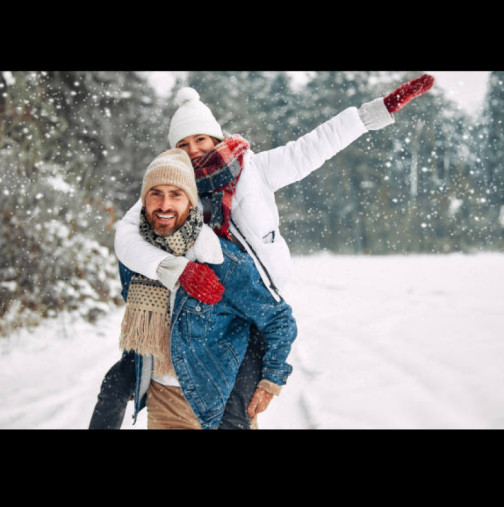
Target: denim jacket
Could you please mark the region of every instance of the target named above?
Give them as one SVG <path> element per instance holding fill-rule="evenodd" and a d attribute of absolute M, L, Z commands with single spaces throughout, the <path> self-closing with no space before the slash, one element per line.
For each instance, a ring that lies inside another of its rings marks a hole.
<path fill-rule="evenodd" d="M 291 307 L 282 300 L 278 302 L 265 287 L 251 257 L 229 241 L 219 238 L 224 260 L 221 264 L 208 264 L 214 271 L 225 288 L 222 300 L 214 305 L 207 305 L 191 297 L 181 286 L 175 291 L 171 324 L 171 355 L 173 366 L 183 393 L 204 429 L 216 428 L 221 420 L 239 368 L 246 351 L 251 323 L 255 324 L 265 337 L 265 354 L 263 359 L 262 378 L 283 386 L 293 369 L 286 361 L 297 332 L 296 326 Z M 152 370 L 152 356 L 141 356 L 136 354 L 135 420 L 139 411 L 145 407 L 147 390 L 150 382 Z M 126 298 L 132 272 L 120 263 L 120 271 L 124 297 Z"/>

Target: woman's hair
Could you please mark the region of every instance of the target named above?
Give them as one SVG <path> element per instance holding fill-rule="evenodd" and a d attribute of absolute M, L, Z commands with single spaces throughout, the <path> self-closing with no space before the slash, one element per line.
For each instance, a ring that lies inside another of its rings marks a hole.
<path fill-rule="evenodd" d="M 221 142 L 222 142 L 221 140 L 217 138 L 212 136 L 208 136 L 212 141 L 214 145 L 215 146 Z M 229 136 L 226 133 L 224 139 Z M 180 142 L 180 140 L 177 144 L 177 147 Z M 198 135 L 203 135 L 201 134 L 195 134 Z M 206 135 L 205 133 L 204 135 Z"/>

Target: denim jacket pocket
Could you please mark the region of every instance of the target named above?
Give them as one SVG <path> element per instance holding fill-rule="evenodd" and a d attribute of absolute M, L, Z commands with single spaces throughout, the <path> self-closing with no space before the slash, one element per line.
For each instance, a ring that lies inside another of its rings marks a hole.
<path fill-rule="evenodd" d="M 231 343 L 227 340 L 221 340 L 216 343 L 221 352 L 221 360 L 225 362 L 226 361 L 229 366 L 233 369 L 239 367 L 241 362 L 239 355 L 234 349 Z"/>
<path fill-rule="evenodd" d="M 196 338 L 202 340 L 206 338 L 208 331 L 212 313 L 212 306 L 201 302 L 193 298 L 189 297 L 186 301 L 182 309 L 181 315 L 187 338 Z"/>

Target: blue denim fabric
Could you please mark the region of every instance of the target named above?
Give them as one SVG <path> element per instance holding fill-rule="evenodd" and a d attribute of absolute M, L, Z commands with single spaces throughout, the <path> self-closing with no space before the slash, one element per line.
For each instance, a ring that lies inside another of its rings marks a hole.
<path fill-rule="evenodd" d="M 172 362 L 184 395 L 195 413 L 204 429 L 216 428 L 221 420 L 240 365 L 246 352 L 251 324 L 255 325 L 263 334 L 265 347 L 261 377 L 283 386 L 293 369 L 286 361 L 298 330 L 290 306 L 283 301 L 277 302 L 264 285 L 251 257 L 231 242 L 220 239 L 225 261 L 218 265 L 209 264 L 226 288 L 222 299 L 217 305 L 207 305 L 193 298 L 181 287 L 177 290 L 171 322 L 171 346 Z M 142 370 L 151 364 L 148 358 L 136 355 L 135 415 L 145 407 L 146 395 L 145 383 L 141 384 L 142 374 L 151 374 Z M 123 282 L 123 290 L 127 293 L 132 272 L 121 265 L 121 278 Z"/>

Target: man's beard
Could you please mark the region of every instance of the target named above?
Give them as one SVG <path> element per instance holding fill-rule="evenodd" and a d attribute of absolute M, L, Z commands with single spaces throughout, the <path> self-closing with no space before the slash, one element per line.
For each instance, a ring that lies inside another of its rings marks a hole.
<path fill-rule="evenodd" d="M 146 213 L 146 217 L 147 221 L 157 235 L 165 237 L 174 234 L 183 224 L 187 218 L 189 211 L 189 209 L 182 218 L 177 212 L 173 211 L 164 212 L 159 209 L 151 213 Z M 172 217 L 168 223 L 164 224 L 158 219 L 161 217 Z"/>

